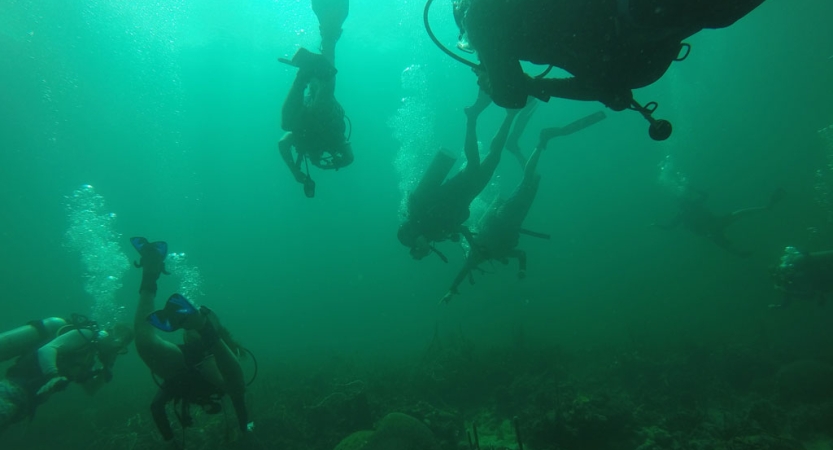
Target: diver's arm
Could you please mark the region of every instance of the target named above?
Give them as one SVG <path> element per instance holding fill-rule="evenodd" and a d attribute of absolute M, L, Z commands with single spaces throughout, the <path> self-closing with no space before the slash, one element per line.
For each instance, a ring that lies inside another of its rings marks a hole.
<path fill-rule="evenodd" d="M 247 408 L 245 401 L 245 396 L 242 394 L 235 394 L 230 396 L 238 421 L 238 427 L 240 431 L 244 432 L 249 431 L 249 418 Z"/>
<path fill-rule="evenodd" d="M 507 51 L 491 46 L 484 46 L 482 50 L 478 50 L 478 57 L 482 64 L 481 69 L 475 70 L 478 75 L 478 84 L 489 93 L 495 104 L 504 108 L 518 109 L 525 107 L 528 95 L 533 95 L 532 90 L 533 86 L 529 83 L 530 77 L 524 73 L 520 63 L 517 58 L 510 57 Z M 547 101 L 549 97 L 538 97 Z"/>
<path fill-rule="evenodd" d="M 448 292 L 452 294 L 459 294 L 458 290 L 459 286 L 468 276 L 471 272 L 471 268 L 469 263 L 467 260 L 464 266 L 460 270 L 454 279 L 450 287 Z"/>
<path fill-rule="evenodd" d="M 458 286 L 471 274 L 471 268 L 468 259 L 464 265 L 458 273 L 452 283 L 448 291 L 441 300 L 441 302 L 446 303 L 450 301 L 455 295 L 459 295 Z"/>
<path fill-rule="evenodd" d="M 584 86 L 573 76 L 568 78 L 530 78 L 528 81 L 531 96 L 546 101 L 553 97 L 572 100 L 587 101 L 595 101 L 600 100 L 597 92 Z"/>
<path fill-rule="evenodd" d="M 214 355 L 217 366 L 224 380 L 224 390 L 231 398 L 237 417 L 239 426 L 242 431 L 247 431 L 249 418 L 245 402 L 245 382 L 242 369 L 237 358 L 228 346 L 220 337 L 212 324 L 208 323 L 199 332 L 201 336 L 209 346 L 210 352 Z"/>
<path fill-rule="evenodd" d="M 54 339 L 40 348 L 37 355 L 39 364 L 42 372 L 45 376 L 51 378 L 59 376 L 59 370 L 57 366 L 57 360 L 61 354 L 80 350 L 91 344 L 93 337 L 92 330 L 82 329 L 68 332 Z"/>
<path fill-rule="evenodd" d="M 298 182 L 303 184 L 306 179 L 306 175 L 300 170 L 299 165 L 293 160 L 292 153 L 292 148 L 294 144 L 294 137 L 292 132 L 288 132 L 283 136 L 278 145 L 280 154 L 282 159 L 285 163 L 296 180 Z"/>
<path fill-rule="evenodd" d="M 526 274 L 527 266 L 527 256 L 525 251 L 517 249 L 512 251 L 511 256 L 518 259 L 519 266 L 519 270 L 518 277 L 520 278 L 524 278 Z"/>
<path fill-rule="evenodd" d="M 304 71 L 299 70 L 287 95 L 282 107 L 281 126 L 284 131 L 295 131 L 299 124 L 304 106 L 304 93 L 310 81 L 310 74 Z"/>
<path fill-rule="evenodd" d="M 562 78 L 532 78 L 527 76 L 526 83 L 528 87 L 528 94 L 539 99 L 546 101 L 553 97 L 572 100 L 587 101 L 598 101 L 615 111 L 620 111 L 629 107 L 633 100 L 632 91 L 624 89 L 615 91 L 602 90 L 583 82 L 576 77 Z"/>

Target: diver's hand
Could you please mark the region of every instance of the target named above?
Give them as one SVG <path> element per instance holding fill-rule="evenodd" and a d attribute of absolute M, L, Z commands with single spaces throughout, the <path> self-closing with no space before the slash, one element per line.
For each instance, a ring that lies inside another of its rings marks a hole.
<path fill-rule="evenodd" d="M 300 171 L 297 171 L 293 173 L 293 174 L 296 181 L 301 184 L 305 184 L 308 178 L 308 176 L 304 173 Z"/>
<path fill-rule="evenodd" d="M 526 271 L 524 270 L 522 270 L 518 272 L 517 276 L 519 280 L 522 280 L 526 278 Z"/>
<path fill-rule="evenodd" d="M 625 90 L 623 91 L 605 94 L 601 96 L 600 101 L 613 111 L 622 111 L 630 107 L 633 102 L 633 95 L 631 90 Z"/>
<path fill-rule="evenodd" d="M 62 376 L 58 376 L 49 380 L 45 385 L 40 388 L 36 394 L 36 398 L 38 403 L 45 401 L 54 393 L 59 392 L 63 390 L 69 385 L 70 381 L 68 378 Z"/>
<path fill-rule="evenodd" d="M 440 303 L 445 304 L 449 303 L 452 299 L 456 293 L 457 292 L 452 291 L 448 291 L 443 297 L 440 302 Z"/>

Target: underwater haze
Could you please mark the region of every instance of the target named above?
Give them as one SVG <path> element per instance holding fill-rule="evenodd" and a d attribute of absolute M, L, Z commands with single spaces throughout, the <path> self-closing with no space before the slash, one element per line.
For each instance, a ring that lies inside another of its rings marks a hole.
<path fill-rule="evenodd" d="M 563 125 L 602 109 L 608 118 L 586 131 L 553 141 L 540 159 L 541 188 L 524 226 L 553 236 L 548 240 L 520 237 L 530 265 L 525 279 L 518 280 L 515 263 L 486 265 L 450 304 L 439 303 L 466 257 L 463 248 L 449 241 L 437 245 L 450 259 L 413 260 L 396 238 L 407 197 L 439 147 L 462 157 L 466 108 L 477 96 L 473 71 L 444 54 L 427 38 L 421 0 L 353 1 L 338 47 L 337 97 L 349 116 L 355 163 L 338 171 L 314 171 L 317 195 L 307 199 L 279 156 L 281 105 L 297 70 L 279 62 L 301 47 L 318 50 L 318 26 L 308 0 L 203 1 L 183 0 L 0 0 L 0 242 L 1 332 L 44 317 L 84 314 L 102 323 L 132 322 L 141 275 L 130 236 L 167 241 L 169 275 L 159 279 L 158 307 L 174 291 L 212 308 L 258 360 L 257 376 L 248 396 L 260 448 L 331 450 L 352 432 L 373 429 L 390 413 L 406 413 L 428 426 L 438 445 L 412 448 L 467 449 L 470 424 L 481 423 L 482 449 L 518 449 L 510 419 L 517 416 L 531 449 L 833 449 L 833 379 L 819 374 L 833 374 L 833 305 L 797 301 L 788 309 L 767 308 L 782 298 L 769 277 L 787 245 L 813 251 L 833 249 L 833 116 L 833 3 L 828 0 L 769 0 L 730 27 L 694 34 L 691 54 L 652 85 L 633 93 L 641 102 L 658 101 L 657 117 L 672 121 L 675 133 L 663 143 L 650 140 L 645 120 L 633 111 L 613 112 L 599 103 L 553 99 L 540 105 L 520 143 L 528 155 L 541 127 Z M 41 406 L 33 420 L 14 425 L 0 435 L 0 449 L 165 449 L 148 411 L 157 386 L 133 349 L 116 364 L 113 382 L 92 398 L 73 386 Z M 651 225 L 669 221 L 678 212 L 669 192 L 690 185 L 709 193 L 708 207 L 721 213 L 765 203 L 777 188 L 787 193 L 776 209 L 732 226 L 729 239 L 753 254 L 742 259 L 683 229 L 665 231 Z M 243 448 L 222 417 L 203 415 L 184 433 L 188 449 Z M 490 184 L 472 206 L 473 223 L 496 195 L 509 196 L 523 174 L 506 155 Z M 449 1 L 438 0 L 429 14 L 433 31 L 452 49 L 457 35 Z M 480 141 L 486 146 L 502 120 L 503 110 L 492 104 L 479 121 Z M 795 363 L 817 364 L 794 377 L 811 392 L 783 387 Z M 243 360 L 246 377 L 254 375 L 254 362 Z"/>

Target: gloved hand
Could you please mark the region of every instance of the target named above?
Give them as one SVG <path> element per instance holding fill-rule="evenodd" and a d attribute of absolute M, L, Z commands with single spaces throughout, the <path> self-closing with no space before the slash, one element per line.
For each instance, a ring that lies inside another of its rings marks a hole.
<path fill-rule="evenodd" d="M 315 194 L 315 187 L 316 187 L 315 183 L 312 179 L 307 176 L 303 184 L 304 184 L 304 192 L 307 198 L 314 198 Z"/>
<path fill-rule="evenodd" d="M 45 401 L 54 393 L 59 392 L 63 390 L 69 385 L 70 381 L 68 378 L 62 376 L 58 376 L 50 379 L 45 385 L 40 388 L 36 394 L 37 403 L 41 403 Z"/>

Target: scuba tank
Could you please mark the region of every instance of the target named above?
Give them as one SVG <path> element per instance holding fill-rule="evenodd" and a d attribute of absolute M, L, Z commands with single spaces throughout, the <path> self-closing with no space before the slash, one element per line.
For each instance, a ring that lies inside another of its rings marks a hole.
<path fill-rule="evenodd" d="M 57 336 L 59 330 L 68 324 L 64 319 L 56 317 L 51 317 L 42 320 L 29 322 L 25 325 L 0 334 L 0 362 L 6 361 L 17 357 L 25 353 L 36 349 L 53 339 Z"/>
<path fill-rule="evenodd" d="M 434 156 L 419 182 L 414 190 L 414 194 L 419 195 L 430 192 L 438 188 L 445 180 L 457 159 L 447 153 L 449 152 L 440 149 Z"/>

